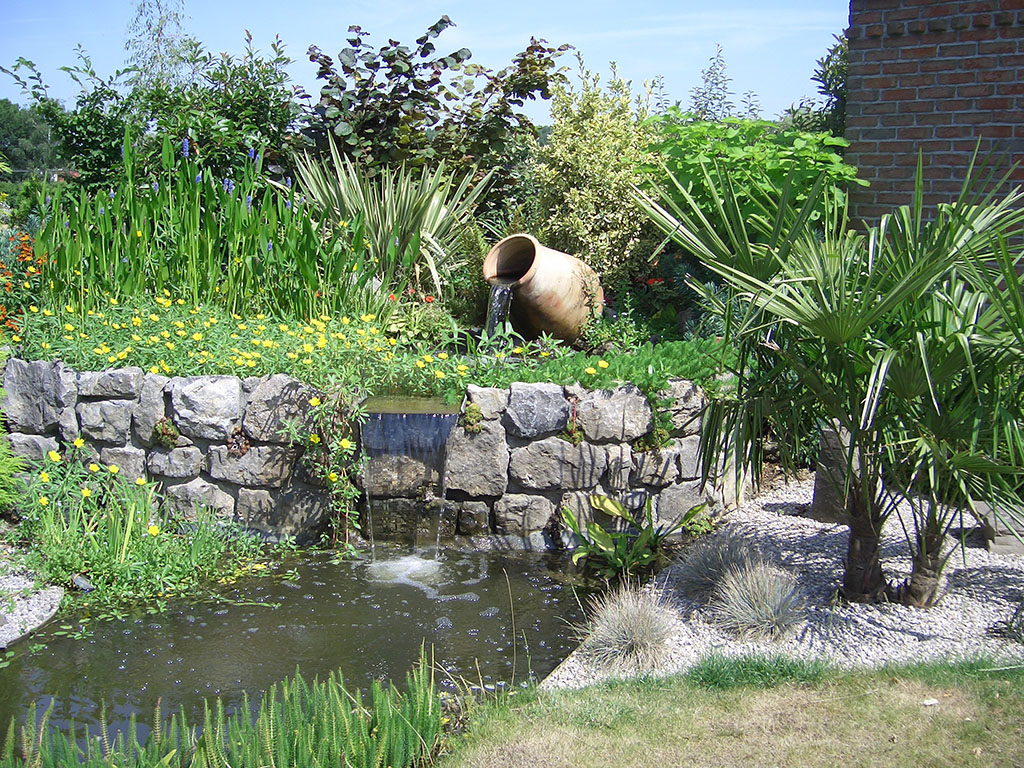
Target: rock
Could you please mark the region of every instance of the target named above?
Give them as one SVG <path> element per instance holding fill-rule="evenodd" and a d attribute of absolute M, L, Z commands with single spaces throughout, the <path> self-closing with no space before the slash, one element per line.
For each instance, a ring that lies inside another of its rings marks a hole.
<path fill-rule="evenodd" d="M 570 413 L 569 404 L 560 385 L 545 383 L 528 384 L 524 383 L 513 383 L 510 388 L 510 394 L 505 416 L 505 421 L 511 434 L 525 438 L 534 438 L 559 432 L 566 426 Z"/>
<path fill-rule="evenodd" d="M 268 533 L 277 532 L 272 530 L 270 522 L 274 517 L 275 502 L 271 492 L 263 489 L 240 488 L 235 508 L 235 516 L 239 523 L 247 527 L 252 528 Z"/>
<path fill-rule="evenodd" d="M 105 400 L 101 401 L 78 402 L 76 410 L 82 433 L 89 439 L 119 445 L 123 445 L 128 442 L 130 424 L 135 402 L 127 400 Z"/>
<path fill-rule="evenodd" d="M 462 535 L 470 535 L 488 533 L 490 529 L 490 507 L 486 502 L 478 501 L 466 501 L 461 503 L 457 523 L 457 532 Z"/>
<path fill-rule="evenodd" d="M 427 502 L 406 498 L 384 498 L 372 500 L 372 504 L 367 510 L 368 522 L 376 539 L 398 540 L 410 544 L 433 545 L 439 536 L 443 539 L 449 539 L 454 535 L 456 516 L 453 510 L 446 511 L 441 501 L 437 499 Z"/>
<path fill-rule="evenodd" d="M 202 452 L 194 446 L 187 446 L 171 449 L 155 448 L 149 453 L 148 462 L 149 472 L 159 476 L 177 478 L 191 478 L 196 477 L 200 474 L 205 462 Z"/>
<path fill-rule="evenodd" d="M 595 488 L 607 468 L 607 456 L 605 448 L 583 443 L 576 446 L 553 436 L 512 451 L 510 465 L 510 478 L 524 488 L 539 490 L 582 489 Z"/>
<path fill-rule="evenodd" d="M 669 486 L 663 489 L 658 496 L 655 514 L 656 520 L 660 525 L 671 525 L 680 520 L 692 507 L 702 504 L 708 503 L 708 512 L 718 504 L 710 493 L 700 488 L 700 481 L 689 481 Z"/>
<path fill-rule="evenodd" d="M 45 460 L 48 452 L 58 450 L 58 444 L 55 438 L 38 435 L 13 432 L 8 435 L 10 441 L 13 454 L 36 464 L 42 464 Z"/>
<path fill-rule="evenodd" d="M 246 486 L 282 487 L 289 477 L 297 454 L 294 449 L 276 445 L 253 445 L 243 456 L 230 456 L 228 446 L 216 445 L 210 447 L 208 455 L 209 466 L 208 471 L 212 478 Z"/>
<path fill-rule="evenodd" d="M 132 482 L 139 478 L 146 479 L 146 452 L 142 449 L 129 446 L 120 447 L 104 447 L 100 449 L 99 457 L 100 463 L 108 467 L 112 465 L 119 467 L 119 475 L 125 480 Z"/>
<path fill-rule="evenodd" d="M 446 488 L 463 492 L 470 496 L 500 496 L 505 492 L 508 481 L 509 453 L 505 430 L 498 421 L 482 421 L 480 433 L 470 434 L 456 425 L 449 436 L 445 474 Z"/>
<path fill-rule="evenodd" d="M 437 467 L 412 456 L 397 454 L 387 454 L 380 456 L 370 457 L 364 472 L 364 482 L 367 492 L 374 497 L 422 497 L 425 490 L 433 490 L 437 488 L 440 478 L 440 473 Z"/>
<path fill-rule="evenodd" d="M 171 418 L 182 433 L 188 437 L 212 440 L 226 440 L 242 419 L 242 392 L 240 380 L 232 376 L 202 376 L 173 379 L 168 386 L 171 394 Z"/>
<path fill-rule="evenodd" d="M 681 480 L 695 480 L 701 478 L 701 470 L 699 449 L 700 445 L 700 436 L 691 436 L 674 440 L 678 452 L 678 457 Z"/>
<path fill-rule="evenodd" d="M 822 432 L 816 467 L 812 502 L 806 514 L 810 518 L 824 523 L 849 524 L 849 519 L 846 509 L 845 489 L 847 465 L 848 436 L 834 428 L 825 427 Z M 859 473 L 859 466 L 855 456 L 854 471 Z"/>
<path fill-rule="evenodd" d="M 699 434 L 702 412 L 707 403 L 707 399 L 702 389 L 693 382 L 680 379 L 671 379 L 668 383 L 668 389 L 658 393 L 658 399 L 669 399 L 673 401 L 668 408 L 671 414 L 672 424 L 671 435 L 683 437 Z"/>
<path fill-rule="evenodd" d="M 636 439 L 647 433 L 651 427 L 652 411 L 648 398 L 634 385 L 628 384 L 615 389 L 590 391 L 581 398 L 576 408 L 576 420 L 588 440 L 595 442 L 628 442 Z"/>
<path fill-rule="evenodd" d="M 261 383 L 267 380 L 271 376 L 265 376 L 261 377 L 251 376 L 241 380 L 242 390 L 246 395 L 250 395 Z"/>
<path fill-rule="evenodd" d="M 289 444 L 289 439 L 281 432 L 286 422 L 306 422 L 311 407 L 309 403 L 313 391 L 297 380 L 285 374 L 276 374 L 260 381 L 252 391 L 245 409 L 242 426 L 248 436 L 257 441 L 284 444 Z"/>
<path fill-rule="evenodd" d="M 141 386 L 139 401 L 133 414 L 133 432 L 137 441 L 145 446 L 153 446 L 153 433 L 156 423 L 161 419 L 166 417 L 165 389 L 170 379 L 162 375 L 146 373 Z"/>
<path fill-rule="evenodd" d="M 44 361 L 27 362 L 16 358 L 8 359 L 4 372 L 3 385 L 5 396 L 1 405 L 10 431 L 37 434 L 52 433 L 56 431 L 60 413 L 64 408 L 74 404 L 74 397 L 63 372 L 67 370 L 60 363 L 56 364 Z"/>
<path fill-rule="evenodd" d="M 470 384 L 467 388 L 467 394 L 468 402 L 478 405 L 481 410 L 482 418 L 488 420 L 500 418 L 506 410 L 509 400 L 509 393 L 507 389 L 488 387 L 481 387 Z"/>
<path fill-rule="evenodd" d="M 505 494 L 494 503 L 494 517 L 496 533 L 526 536 L 545 527 L 556 508 L 550 501 L 542 496 L 519 494 Z"/>
<path fill-rule="evenodd" d="M 315 543 L 326 526 L 330 515 L 331 505 L 327 492 L 299 486 L 291 486 L 279 496 L 277 504 L 272 507 L 264 525 L 256 524 L 250 526 L 278 536 L 292 536 L 300 546 Z"/>
<path fill-rule="evenodd" d="M 633 459 L 635 468 L 634 477 L 634 482 L 658 487 L 669 485 L 677 480 L 679 476 L 679 447 L 673 443 L 655 450 L 633 453 Z"/>
<path fill-rule="evenodd" d="M 582 529 L 590 522 L 596 522 L 606 529 L 613 529 L 616 524 L 616 519 L 594 508 L 590 501 L 592 495 L 606 495 L 601 493 L 601 488 L 591 492 L 574 491 L 563 494 L 558 510 L 567 509 L 572 512 Z M 617 495 L 613 494 L 610 496 L 617 499 Z"/>
<path fill-rule="evenodd" d="M 229 519 L 233 517 L 234 509 L 234 498 L 216 485 L 202 478 L 195 478 L 189 482 L 165 487 L 164 492 L 165 501 L 171 509 L 194 519 L 199 505 L 212 510 L 217 517 Z"/>
<path fill-rule="evenodd" d="M 627 444 L 611 445 L 606 447 L 607 457 L 607 473 L 605 477 L 605 485 L 611 490 L 623 491 L 630 487 L 630 477 L 633 467 L 633 452 L 631 446 Z"/>
<path fill-rule="evenodd" d="M 135 399 L 139 397 L 143 383 L 143 372 L 141 368 L 135 367 L 116 369 L 99 372 L 82 372 L 78 374 L 77 382 L 78 386 L 78 396 L 83 397 L 92 397 L 110 399 Z"/>
<path fill-rule="evenodd" d="M 80 428 L 77 417 L 76 411 L 74 407 L 65 407 L 60 412 L 58 419 L 58 432 L 62 441 L 69 444 L 79 437 L 80 433 Z"/>

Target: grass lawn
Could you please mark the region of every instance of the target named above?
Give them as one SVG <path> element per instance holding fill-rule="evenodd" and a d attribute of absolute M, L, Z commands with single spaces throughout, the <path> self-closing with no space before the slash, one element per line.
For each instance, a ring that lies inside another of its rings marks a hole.
<path fill-rule="evenodd" d="M 618 766 L 667 768 L 671 766 L 845 766 L 1018 766 L 1024 764 L 1024 668 L 990 671 L 999 665 L 984 661 L 953 665 L 934 664 L 851 673 L 770 661 L 722 662 L 711 662 L 685 676 L 614 683 L 568 692 L 525 692 L 496 704 L 485 704 L 471 713 L 469 730 L 449 744 L 450 752 L 439 761 L 439 766 L 475 768 L 559 768 L 563 766 Z"/>

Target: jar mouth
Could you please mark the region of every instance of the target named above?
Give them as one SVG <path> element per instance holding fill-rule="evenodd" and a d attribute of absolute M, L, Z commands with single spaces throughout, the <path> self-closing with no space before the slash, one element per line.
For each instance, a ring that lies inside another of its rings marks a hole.
<path fill-rule="evenodd" d="M 533 271 L 538 250 L 538 244 L 535 238 L 526 234 L 516 234 L 503 239 L 491 249 L 484 261 L 483 270 L 485 280 L 492 285 L 513 285 L 524 281 Z"/>

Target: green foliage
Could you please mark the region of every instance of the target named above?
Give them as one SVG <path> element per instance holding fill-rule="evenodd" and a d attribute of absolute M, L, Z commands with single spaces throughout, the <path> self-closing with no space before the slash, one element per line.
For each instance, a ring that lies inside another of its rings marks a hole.
<path fill-rule="evenodd" d="M 531 39 L 529 46 L 514 58 L 512 65 L 496 73 L 468 63 L 472 53 L 465 47 L 446 55 L 438 55 L 433 41 L 454 23 L 444 15 L 408 48 L 393 40 L 375 50 L 364 41 L 367 34 L 358 26 L 349 27 L 348 47 L 338 53 L 338 65 L 316 46 L 309 47 L 309 59 L 319 67 L 317 77 L 325 82 L 320 93 L 318 130 L 336 137 L 342 152 L 368 168 L 399 163 L 418 166 L 446 159 L 453 163 L 481 161 L 485 157 L 501 156 L 507 143 L 523 132 L 533 134 L 533 126 L 524 114 L 514 112 L 528 99 L 549 97 L 551 82 L 556 79 L 555 60 L 567 47 L 548 48 L 543 40 Z"/>
<path fill-rule="evenodd" d="M 584 528 L 570 509 L 562 508 L 561 519 L 579 540 L 573 559 L 574 564 L 584 559 L 586 565 L 606 578 L 617 578 L 634 576 L 654 568 L 664 560 L 664 540 L 704 512 L 705 504 L 692 507 L 678 522 L 668 526 L 655 524 L 649 497 L 646 502 L 642 519 L 617 500 L 592 493 L 590 503 L 594 509 L 623 523 L 625 528 L 608 531 L 595 521 L 589 521 Z"/>
<path fill-rule="evenodd" d="M 640 674 L 654 671 L 666 656 L 668 649 L 667 642 L 674 632 L 674 617 L 663 592 L 655 587 L 648 587 L 626 580 L 593 598 L 591 602 L 591 615 L 580 633 L 582 651 L 600 666 L 618 672 Z"/>
<path fill-rule="evenodd" d="M 177 441 L 180 436 L 180 432 L 170 417 L 164 417 L 156 421 L 154 427 L 152 439 L 157 443 L 166 449 L 170 450 L 176 445 Z"/>
<path fill-rule="evenodd" d="M 488 306 L 490 287 L 483 278 L 483 260 L 490 247 L 481 228 L 475 219 L 471 219 L 455 230 L 450 250 L 452 259 L 444 290 L 444 304 L 461 327 L 484 327 Z"/>
<path fill-rule="evenodd" d="M 483 421 L 482 409 L 478 403 L 468 403 L 463 410 L 459 418 L 459 423 L 466 433 L 473 434 L 479 434 L 482 430 L 481 422 Z"/>
<path fill-rule="evenodd" d="M 262 158 L 252 150 L 240 178 L 215 178 L 209 170 L 201 170 L 190 150 L 164 139 L 161 155 L 162 171 L 150 184 L 135 178 L 135 154 L 128 140 L 123 141 L 125 183 L 107 192 L 59 186 L 44 209 L 47 215 L 36 242 L 37 252 L 49 254 L 47 273 L 56 301 L 79 307 L 96 307 L 127 297 L 170 290 L 187 298 L 191 304 L 219 303 L 233 310 L 293 312 L 311 316 L 345 306 L 352 293 L 361 293 L 371 278 L 357 221 L 351 230 L 318 228 L 295 191 L 261 187 Z"/>
<path fill-rule="evenodd" d="M 29 548 L 28 563 L 48 582 L 70 587 L 74 575 L 83 574 L 96 589 L 87 595 L 88 600 L 111 608 L 142 602 L 161 607 L 170 594 L 194 594 L 218 577 L 235 571 L 259 553 L 258 541 L 232 533 L 206 516 L 178 531 L 181 523 L 156 509 L 154 483 L 124 480 L 118 465 L 102 466 L 90 459 L 84 441 L 79 440 L 63 452 L 51 451 L 41 467 L 36 468 L 21 499 L 21 523 L 9 535 Z"/>
<path fill-rule="evenodd" d="M 736 658 L 714 655 L 703 659 L 687 672 L 686 677 L 695 684 L 711 690 L 729 690 L 742 687 L 771 688 L 786 684 L 800 684 L 817 683 L 827 675 L 828 667 L 819 661 L 808 661 L 780 656 L 745 656 Z"/>
<path fill-rule="evenodd" d="M 419 290 L 428 279 L 436 292 L 441 293 L 444 278 L 452 267 L 450 250 L 461 227 L 469 221 L 477 201 L 486 187 L 490 174 L 476 180 L 471 173 L 458 178 L 447 172 L 443 162 L 434 169 L 415 173 L 407 167 L 385 168 L 373 176 L 368 175 L 365 168 L 342 156 L 335 142 L 330 139 L 331 166 L 327 167 L 307 156 L 297 161 L 297 171 L 303 187 L 336 228 L 344 229 L 349 221 L 361 221 L 360 236 L 384 288 L 401 293 L 408 284 Z"/>
<path fill-rule="evenodd" d="M 632 278 L 647 273 L 647 263 L 660 241 L 628 195 L 632 187 L 641 182 L 639 167 L 655 162 L 647 147 L 656 136 L 647 121 L 646 105 L 639 103 L 634 111 L 629 82 L 619 77 L 614 67 L 606 88 L 601 85 L 599 77 L 581 68 L 581 85 L 578 91 L 566 85 L 556 88 L 552 102 L 553 130 L 547 143 L 539 148 L 531 173 L 538 197 L 536 203 L 544 226 L 539 238 L 548 246 L 576 256 L 596 270 L 605 288 L 628 287 Z"/>
<path fill-rule="evenodd" d="M 171 766 L 283 766 L 309 768 L 332 765 L 408 767 L 425 764 L 435 753 L 442 731 L 440 699 L 430 666 L 423 658 L 407 677 L 405 691 L 373 681 L 367 701 L 360 690 L 347 687 L 340 672 L 331 672 L 325 680 L 308 682 L 298 674 L 273 686 L 263 694 L 254 718 L 247 698 L 235 713 L 228 715 L 219 699 L 205 708 L 202 723 L 189 724 L 182 712 L 163 721 L 159 709 L 154 714 L 154 724 L 148 737 L 142 741 L 137 737 L 134 718 L 128 731 L 108 741 L 104 724 L 100 726 L 102 737 L 73 729 L 67 733 L 48 728 L 52 706 L 38 719 L 33 705 L 22 728 L 16 730 L 13 721 L 0 754 L 0 768 L 60 768 L 71 765 L 98 768 L 111 765 L 131 765 L 137 768 L 167 768 Z"/>
<path fill-rule="evenodd" d="M 7 428 L 0 424 L 0 514 L 8 511 L 22 500 L 24 492 L 24 483 L 18 476 L 27 469 L 23 459 L 13 454 L 10 442 L 7 438 Z M 4 398 L 4 393 L 0 389 L 0 398 Z"/>
<path fill-rule="evenodd" d="M 56 148 L 49 135 L 49 131 L 44 117 L 34 108 L 24 108 L 6 99 L 0 99 L 0 154 L 6 157 L 11 170 L 5 173 L 0 173 L 0 181 L 10 180 L 24 181 L 36 174 L 41 175 L 57 166 L 58 160 Z"/>
<path fill-rule="evenodd" d="M 825 130 L 829 131 L 833 136 L 842 137 L 845 132 L 847 96 L 848 42 L 845 36 L 835 36 L 836 43 L 830 48 L 825 57 L 818 61 L 812 80 L 818 83 L 818 92 L 826 99 L 821 111 Z"/>
<path fill-rule="evenodd" d="M 757 119 L 759 110 L 756 97 L 752 92 L 744 93 L 741 114 L 737 115 L 729 86 L 731 79 L 727 74 L 727 67 L 721 45 L 716 44 L 716 53 L 709 61 L 708 65 L 701 73 L 701 84 L 691 89 L 689 112 L 698 120 L 715 122 L 735 117 L 743 117 L 749 119 Z"/>

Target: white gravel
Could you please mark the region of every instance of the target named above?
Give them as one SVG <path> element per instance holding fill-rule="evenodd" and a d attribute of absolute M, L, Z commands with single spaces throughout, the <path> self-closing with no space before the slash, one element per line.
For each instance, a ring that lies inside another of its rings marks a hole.
<path fill-rule="evenodd" d="M 51 619 L 58 609 L 65 590 L 59 587 L 41 587 L 31 573 L 24 567 L 20 557 L 16 552 L 0 545 L 0 651 L 34 631 Z"/>
<path fill-rule="evenodd" d="M 720 532 L 732 531 L 748 537 L 765 558 L 795 573 L 808 605 L 807 619 L 791 636 L 772 642 L 740 641 L 715 627 L 706 606 L 674 590 L 672 568 L 665 570 L 660 579 L 676 610 L 676 624 L 666 661 L 654 674 L 682 673 L 709 654 L 733 656 L 768 654 L 823 661 L 840 668 L 875 667 L 892 662 L 901 663 L 972 658 L 982 655 L 1008 665 L 1024 664 L 1024 645 L 993 634 L 1001 622 L 1005 622 L 1024 598 L 1024 556 L 994 554 L 974 545 L 953 554 L 946 567 L 944 590 L 938 605 L 928 610 L 892 605 L 847 604 L 836 601 L 848 539 L 848 527 L 825 524 L 798 516 L 811 500 L 814 479 L 777 485 L 728 515 Z M 577 688 L 611 677 L 611 673 L 597 667 L 578 649 L 541 684 L 548 688 Z M 899 519 L 890 519 L 883 533 L 882 558 L 886 576 L 895 583 L 910 575 L 908 548 Z"/>

